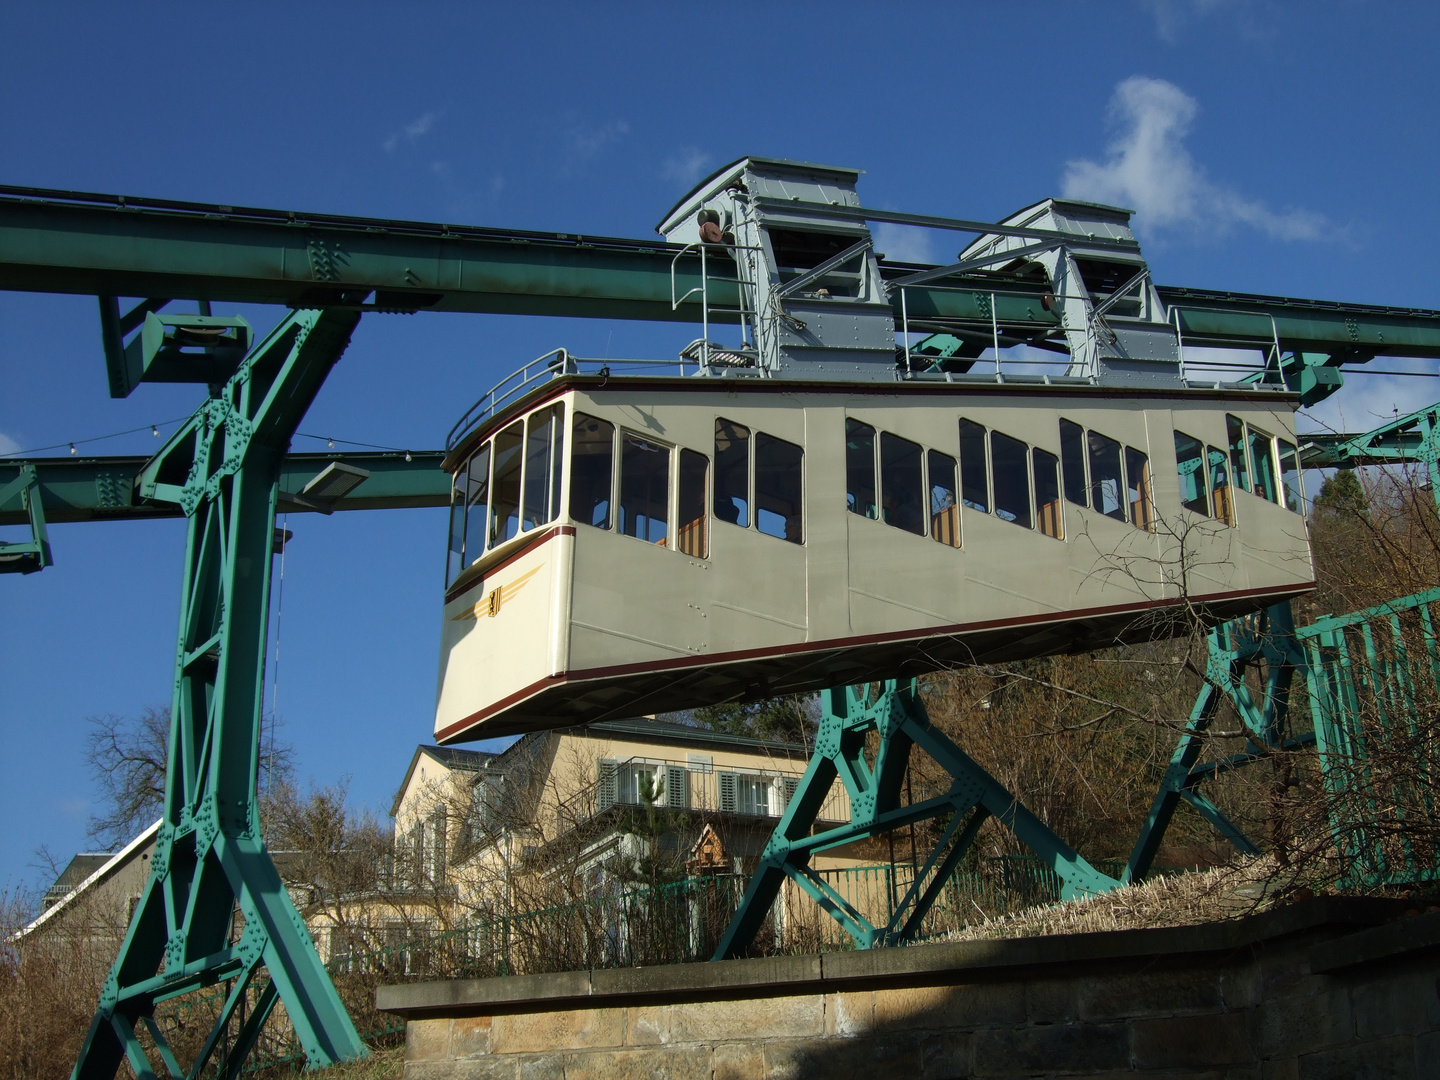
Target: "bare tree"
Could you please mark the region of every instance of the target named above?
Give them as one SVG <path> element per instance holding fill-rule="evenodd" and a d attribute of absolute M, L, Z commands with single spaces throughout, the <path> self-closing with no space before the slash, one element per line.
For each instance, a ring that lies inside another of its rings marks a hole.
<path fill-rule="evenodd" d="M 161 814 L 163 808 L 171 717 L 170 707 L 149 706 L 136 717 L 111 714 L 89 717 L 84 758 L 96 783 L 100 812 L 91 817 L 86 835 L 109 848 L 127 841 Z M 293 746 L 274 736 L 278 723 L 273 717 L 262 720 L 260 772 L 264 787 L 289 776 L 293 761 Z"/>

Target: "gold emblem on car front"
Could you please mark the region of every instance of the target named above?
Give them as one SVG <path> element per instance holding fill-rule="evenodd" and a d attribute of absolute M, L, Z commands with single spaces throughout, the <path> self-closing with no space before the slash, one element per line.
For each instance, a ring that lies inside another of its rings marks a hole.
<path fill-rule="evenodd" d="M 481 597 L 479 601 L 469 608 L 452 617 L 452 621 L 471 621 L 498 615 L 503 605 L 513 600 L 529 579 L 542 568 L 536 567 L 511 582 L 496 586 Z"/>

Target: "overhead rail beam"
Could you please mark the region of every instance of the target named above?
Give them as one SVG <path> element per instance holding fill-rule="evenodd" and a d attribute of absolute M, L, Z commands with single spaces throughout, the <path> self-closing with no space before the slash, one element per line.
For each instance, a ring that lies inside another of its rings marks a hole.
<path fill-rule="evenodd" d="M 449 505 L 450 475 L 441 469 L 444 452 L 429 450 L 362 453 L 287 454 L 280 468 L 280 512 L 335 511 L 438 507 Z M 51 524 L 85 521 L 108 521 L 184 517 L 178 504 L 147 501 L 137 493 L 137 480 L 148 458 L 137 456 L 78 458 L 32 458 L 21 461 L 0 461 L 0 525 L 28 525 L 32 518 L 15 482 L 30 469 L 35 473 L 34 486 L 44 506 L 44 520 Z M 303 495 L 304 488 L 332 464 L 369 473 L 354 489 L 321 504 Z"/>
<path fill-rule="evenodd" d="M 0 186 L 0 289 L 121 297 L 155 297 L 396 311 L 431 310 L 701 322 L 699 295 L 677 306 L 672 303 L 672 262 L 684 247 L 660 242 L 342 216 Z M 1160 299 L 1177 314 L 1186 345 L 1266 348 L 1277 338 L 1285 350 L 1440 358 L 1440 311 L 1354 304 L 1159 286 Z M 953 270 L 941 280 L 905 285 L 910 320 L 990 324 L 975 296 L 995 294 L 998 325 L 1059 326 L 1039 301 L 1045 286 L 998 285 L 993 275 L 968 276 Z M 1065 243 L 1104 246 L 1097 238 L 906 214 L 829 206 L 828 216 L 1019 235 Z M 736 282 L 713 279 L 708 288 L 712 320 L 737 321 L 740 298 Z M 679 294 L 702 284 L 699 252 L 683 256 L 674 274 Z M 918 268 L 885 267 L 888 277 L 911 276 Z M 143 320 L 143 307 L 125 321 L 132 329 Z"/>

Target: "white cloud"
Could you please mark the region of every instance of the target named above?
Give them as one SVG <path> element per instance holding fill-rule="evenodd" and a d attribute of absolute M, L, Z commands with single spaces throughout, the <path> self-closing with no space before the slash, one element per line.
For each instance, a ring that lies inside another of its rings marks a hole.
<path fill-rule="evenodd" d="M 679 150 L 662 164 L 661 172 L 662 178 L 679 186 L 691 187 L 704 175 L 712 157 L 697 147 L 689 146 Z"/>
<path fill-rule="evenodd" d="M 1222 8 L 1235 6 L 1235 0 L 1140 0 L 1141 6 L 1149 10 L 1154 18 L 1157 36 L 1167 43 L 1177 43 L 1180 29 L 1195 17 L 1204 17 Z"/>
<path fill-rule="evenodd" d="M 382 144 L 383 149 L 388 153 L 393 153 L 399 146 L 402 139 L 412 143 L 425 135 L 432 129 L 439 118 L 439 113 L 428 111 L 421 116 L 407 124 L 400 131 L 390 134 Z"/>
<path fill-rule="evenodd" d="M 18 453 L 21 449 L 20 443 L 4 432 L 0 432 L 0 456 L 8 455 Z"/>
<path fill-rule="evenodd" d="M 1086 159 L 1068 161 L 1061 187 L 1066 197 L 1130 206 L 1136 211 L 1137 227 L 1146 228 L 1184 227 L 1221 233 L 1236 225 L 1247 226 L 1281 241 L 1337 239 L 1339 232 L 1323 214 L 1301 209 L 1278 211 L 1211 180 L 1183 144 L 1199 108 L 1195 100 L 1171 82 L 1135 75 L 1117 85 L 1110 107 L 1110 121 L 1119 130 L 1102 163 Z"/>
<path fill-rule="evenodd" d="M 891 262 L 936 264 L 942 261 L 935 254 L 932 234 L 925 229 L 891 223 L 876 223 L 873 232 L 875 250 L 885 255 L 887 260 Z"/>
<path fill-rule="evenodd" d="M 627 136 L 630 130 L 627 121 L 619 120 L 600 125 L 584 124 L 572 115 L 563 134 L 561 170 L 562 174 L 577 170 L 599 155 L 611 144 Z"/>

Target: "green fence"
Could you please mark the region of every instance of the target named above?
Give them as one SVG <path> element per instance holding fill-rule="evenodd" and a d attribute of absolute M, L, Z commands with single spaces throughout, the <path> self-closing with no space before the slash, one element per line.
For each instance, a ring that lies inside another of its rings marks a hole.
<path fill-rule="evenodd" d="M 1321 767 L 1326 812 L 1340 863 L 1340 881 L 1347 888 L 1440 880 L 1435 782 L 1440 773 L 1440 650 L 1437 646 L 1435 605 L 1440 602 L 1439 587 L 1345 616 L 1327 616 L 1296 632 L 1306 655 L 1306 683 Z"/>

